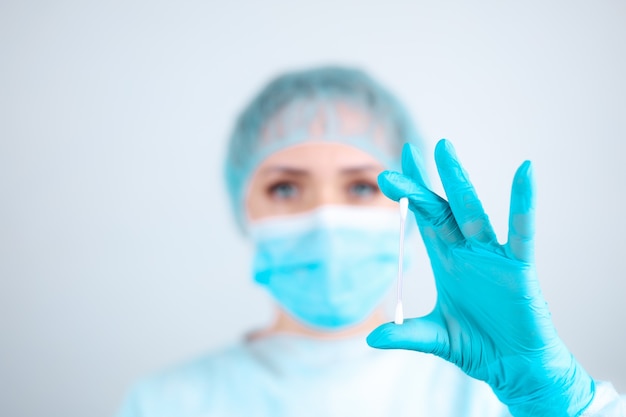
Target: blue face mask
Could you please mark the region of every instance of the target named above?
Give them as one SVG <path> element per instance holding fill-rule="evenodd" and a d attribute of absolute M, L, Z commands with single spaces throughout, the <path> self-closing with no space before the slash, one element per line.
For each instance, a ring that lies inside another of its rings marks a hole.
<path fill-rule="evenodd" d="M 367 318 L 382 301 L 397 275 L 399 223 L 398 211 L 388 208 L 337 206 L 324 206 L 304 214 L 266 219 L 250 223 L 250 234 L 256 245 L 256 254 L 253 265 L 254 280 L 265 286 L 276 300 L 287 312 L 300 321 L 312 327 L 324 329 L 338 329 L 357 324 Z"/>

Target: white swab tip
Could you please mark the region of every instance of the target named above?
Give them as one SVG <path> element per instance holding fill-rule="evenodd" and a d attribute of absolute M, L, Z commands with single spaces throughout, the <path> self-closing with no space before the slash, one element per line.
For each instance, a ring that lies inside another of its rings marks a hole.
<path fill-rule="evenodd" d="M 408 199 L 407 197 L 403 197 L 399 199 L 400 210 L 400 214 L 402 219 L 405 219 L 407 215 L 408 207 Z"/>
<path fill-rule="evenodd" d="M 403 324 L 403 311 L 402 302 L 398 302 L 396 306 L 395 315 L 395 319 L 394 321 L 396 325 L 400 325 Z"/>

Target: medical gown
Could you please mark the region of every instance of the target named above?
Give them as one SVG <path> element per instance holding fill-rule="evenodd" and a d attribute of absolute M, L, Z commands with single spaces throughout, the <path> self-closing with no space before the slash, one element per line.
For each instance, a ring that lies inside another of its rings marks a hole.
<path fill-rule="evenodd" d="M 410 351 L 383 351 L 370 348 L 363 337 L 338 340 L 322 340 L 290 335 L 274 335 L 255 339 L 248 338 L 229 348 L 174 367 L 139 381 L 129 393 L 117 417 L 230 417 L 243 416 L 268 417 L 297 416 L 354 417 L 381 416 L 390 417 L 417 416 L 440 417 L 499 417 L 510 416 L 505 405 L 499 402 L 487 384 L 467 376 L 456 367 L 434 356 Z M 622 416 L 623 404 L 610 385 L 600 385 L 601 403 L 595 404 L 595 410 L 602 412 L 587 415 L 607 417 Z"/>

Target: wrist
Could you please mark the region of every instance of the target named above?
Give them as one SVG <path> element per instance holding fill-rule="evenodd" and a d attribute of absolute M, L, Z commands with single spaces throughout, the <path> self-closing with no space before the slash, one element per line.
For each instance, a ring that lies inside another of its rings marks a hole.
<path fill-rule="evenodd" d="M 506 395 L 500 396 L 496 390 L 496 394 L 508 407 L 511 414 L 516 417 L 575 417 L 580 416 L 593 400 L 595 389 L 594 381 L 569 352 L 567 356 L 568 367 L 559 366 L 544 368 L 538 373 L 532 371 L 532 365 L 527 371 L 526 376 L 519 378 L 518 383 L 514 384 L 518 388 L 515 395 Z"/>

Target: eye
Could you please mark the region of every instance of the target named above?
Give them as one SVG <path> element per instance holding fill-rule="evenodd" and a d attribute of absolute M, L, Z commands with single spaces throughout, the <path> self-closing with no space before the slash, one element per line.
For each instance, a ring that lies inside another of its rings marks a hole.
<path fill-rule="evenodd" d="M 273 198 L 280 200 L 287 200 L 292 199 L 298 196 L 299 190 L 296 184 L 286 181 L 281 181 L 270 185 L 267 189 L 267 193 Z"/>
<path fill-rule="evenodd" d="M 379 189 L 376 184 L 368 181 L 358 181 L 351 183 L 348 187 L 348 193 L 350 197 L 358 199 L 368 199 L 379 193 Z"/>

